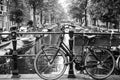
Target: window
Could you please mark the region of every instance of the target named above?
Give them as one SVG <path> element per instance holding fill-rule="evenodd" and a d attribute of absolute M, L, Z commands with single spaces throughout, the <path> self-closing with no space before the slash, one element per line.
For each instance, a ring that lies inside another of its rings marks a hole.
<path fill-rule="evenodd" d="M 0 5 L 3 5 L 4 1 L 5 0 L 0 0 Z"/>
<path fill-rule="evenodd" d="M 0 15 L 3 15 L 3 13 L 4 12 L 0 11 Z"/>
<path fill-rule="evenodd" d="M 3 6 L 0 6 L 0 11 L 3 11 Z"/>

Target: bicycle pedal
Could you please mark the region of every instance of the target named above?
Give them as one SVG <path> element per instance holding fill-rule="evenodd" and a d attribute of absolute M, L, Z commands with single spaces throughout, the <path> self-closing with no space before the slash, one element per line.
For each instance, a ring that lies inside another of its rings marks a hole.
<path fill-rule="evenodd" d="M 79 71 L 84 70 L 85 70 L 85 66 L 83 66 L 80 64 L 75 64 L 75 69 L 77 70 L 81 70 Z"/>

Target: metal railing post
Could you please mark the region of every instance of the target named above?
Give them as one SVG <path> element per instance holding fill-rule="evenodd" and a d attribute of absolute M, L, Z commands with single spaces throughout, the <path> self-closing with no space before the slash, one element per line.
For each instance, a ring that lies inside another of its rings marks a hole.
<path fill-rule="evenodd" d="M 11 78 L 19 78 L 20 77 L 18 69 L 18 55 L 16 47 L 17 47 L 17 39 L 16 41 L 17 34 L 16 30 L 15 30 L 11 32 L 12 41 L 13 49 L 12 57 L 13 61 L 13 65 L 12 76 Z"/>
<path fill-rule="evenodd" d="M 71 51 L 72 55 L 73 53 L 73 37 L 74 31 L 72 30 L 70 31 L 69 32 L 69 38 L 70 36 L 69 43 L 69 47 Z M 76 78 L 75 74 L 74 76 L 73 63 L 70 63 L 69 67 L 69 71 L 68 78 Z M 69 60 L 72 61 L 72 58 L 70 56 Z"/>

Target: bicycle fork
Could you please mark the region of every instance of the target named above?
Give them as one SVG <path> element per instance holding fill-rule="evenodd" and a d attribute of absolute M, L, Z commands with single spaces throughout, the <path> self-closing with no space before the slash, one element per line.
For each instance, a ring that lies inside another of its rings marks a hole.
<path fill-rule="evenodd" d="M 53 54 L 53 58 L 50 59 L 47 57 L 51 55 L 47 55 L 45 51 L 42 49 L 43 53 L 45 56 L 49 65 L 51 65 L 54 61 L 57 55 L 58 56 L 59 56 L 58 53 L 60 49 L 57 50 L 55 54 L 54 56 Z"/>

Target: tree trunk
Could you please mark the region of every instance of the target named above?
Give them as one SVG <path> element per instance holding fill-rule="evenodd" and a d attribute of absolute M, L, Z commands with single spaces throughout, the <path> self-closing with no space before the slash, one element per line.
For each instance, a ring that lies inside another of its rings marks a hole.
<path fill-rule="evenodd" d="M 85 25 L 87 28 L 87 10 L 85 10 Z"/>
<path fill-rule="evenodd" d="M 110 21 L 110 25 L 109 28 L 112 28 L 112 23 Z"/>
<path fill-rule="evenodd" d="M 36 24 L 36 16 L 35 18 L 36 13 L 36 9 L 37 8 L 33 7 L 33 25 L 35 28 Z"/>
<path fill-rule="evenodd" d="M 94 26 L 96 26 L 96 22 L 97 22 L 95 18 L 94 20 Z"/>
<path fill-rule="evenodd" d="M 18 28 L 17 26 L 18 30 L 20 30 L 20 23 L 17 23 Z"/>
<path fill-rule="evenodd" d="M 51 24 L 51 13 L 49 13 L 49 24 Z"/>
<path fill-rule="evenodd" d="M 87 28 L 88 23 L 87 16 L 87 8 L 88 0 L 86 0 L 86 4 L 85 13 L 85 25 Z"/>
<path fill-rule="evenodd" d="M 119 20 L 118 22 L 118 33 L 119 31 Z"/>
<path fill-rule="evenodd" d="M 43 17 L 43 13 L 41 9 L 40 16 L 40 23 L 42 24 Z"/>
<path fill-rule="evenodd" d="M 108 22 L 106 22 L 106 26 L 108 30 Z"/>

